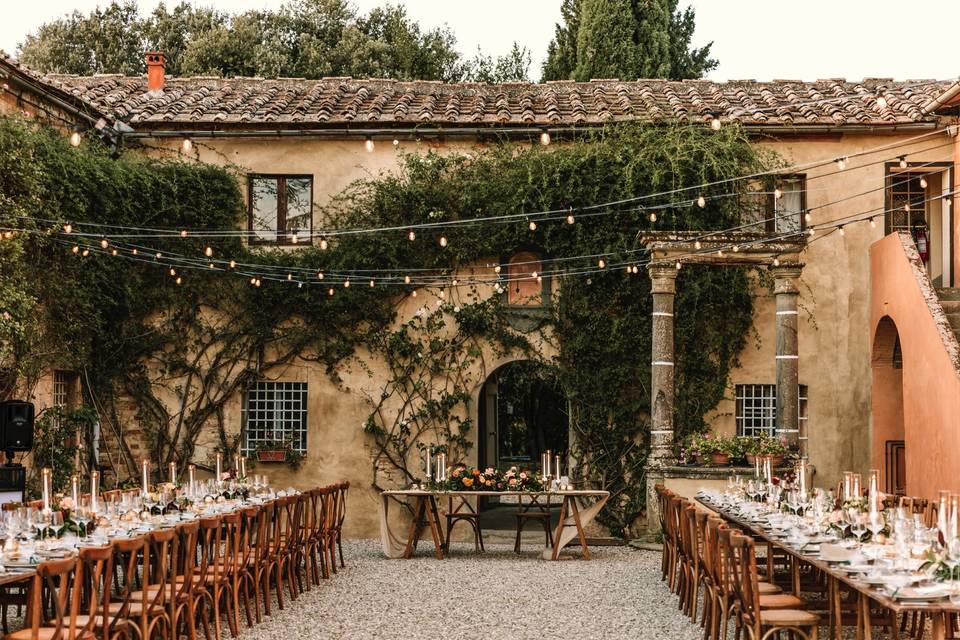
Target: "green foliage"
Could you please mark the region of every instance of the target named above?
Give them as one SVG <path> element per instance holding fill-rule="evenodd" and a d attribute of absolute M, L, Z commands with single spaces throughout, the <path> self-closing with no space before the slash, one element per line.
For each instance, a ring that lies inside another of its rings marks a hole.
<path fill-rule="evenodd" d="M 400 79 L 505 81 L 527 78 L 530 52 L 515 46 L 511 54 L 495 59 L 479 53 L 473 60 L 464 60 L 457 51 L 455 35 L 446 27 L 425 30 L 408 16 L 404 6 L 387 4 L 360 15 L 346 0 L 291 0 L 276 10 L 261 9 L 231 14 L 182 2 L 169 9 L 162 2 L 151 14 L 140 16 L 135 0 L 117 0 L 84 16 L 79 10 L 41 26 L 18 46 L 22 62 L 40 71 L 86 75 L 94 73 L 144 74 L 144 51 L 157 50 L 165 52 L 167 73 L 177 76 L 200 75 L 321 78 L 325 76 L 388 77 Z"/>
<path fill-rule="evenodd" d="M 563 24 L 556 25 L 555 35 L 548 48 L 548 55 L 543 68 L 543 80 L 574 80 L 585 81 L 595 78 L 617 78 L 628 80 L 643 78 L 663 78 L 676 80 L 701 77 L 717 66 L 717 62 L 709 57 L 711 44 L 701 48 L 691 48 L 691 42 L 695 27 L 695 11 L 691 6 L 682 11 L 678 10 L 678 0 L 564 0 L 561 10 Z"/>
<path fill-rule="evenodd" d="M 43 411 L 36 421 L 34 432 L 34 445 L 31 453 L 32 459 L 31 472 L 34 481 L 28 483 L 29 487 L 39 486 L 39 471 L 44 467 L 52 469 L 52 492 L 68 492 L 70 488 L 70 477 L 77 472 L 75 466 L 75 457 L 77 452 L 76 435 L 91 433 L 97 418 L 96 413 L 86 406 L 67 411 L 58 407 L 54 407 Z"/>
<path fill-rule="evenodd" d="M 137 226 L 226 229 L 238 226 L 244 212 L 236 175 L 209 165 L 152 159 L 131 152 L 114 159 L 100 147 L 71 148 L 59 133 L 5 118 L 0 123 L 0 225 L 25 228 L 0 248 L 12 260 L 0 264 L 16 296 L 0 298 L 2 353 L 15 353 L 13 367 L 31 371 L 66 365 L 85 372 L 107 441 L 120 441 L 114 467 L 136 475 L 136 459 L 123 447 L 119 404 L 134 399 L 156 468 L 193 461 L 197 439 L 204 428 L 220 434 L 221 450 L 230 450 L 223 407 L 253 380 L 279 376 L 294 360 L 320 362 L 334 380 L 349 363 L 365 366 L 367 355 L 387 362 L 391 372 L 381 396 L 369 398 L 372 415 L 363 426 L 404 479 L 416 474 L 405 466 L 418 446 L 434 443 L 449 449 L 451 463 L 473 444 L 467 403 L 489 352 L 534 357 L 528 337 L 508 329 L 501 301 L 487 285 L 459 286 L 444 304 L 394 325 L 397 310 L 414 288 L 353 286 L 330 296 L 324 287 L 266 280 L 260 289 L 240 278 L 186 270 L 182 286 L 150 261 L 130 263 L 99 252 L 96 237 L 85 240 L 95 251 L 83 259 L 48 230 L 50 223 L 20 215 Z M 451 227 L 446 248 L 428 231 L 411 243 L 391 233 L 338 236 L 327 251 L 309 247 L 283 252 L 248 248 L 229 238 L 213 244 L 216 256 L 271 268 L 322 271 L 396 270 L 413 265 L 443 273 L 493 260 L 531 245 L 552 259 L 609 251 L 608 270 L 590 278 L 553 276 L 555 296 L 541 337 L 559 348 L 559 357 L 546 363 L 571 403 L 572 453 L 580 473 L 613 492 L 602 521 L 624 533 L 644 508 L 643 468 L 648 448 L 651 282 L 643 275 L 626 275 L 623 265 L 644 262 L 635 238 L 645 229 L 715 229 L 735 226 L 741 213 L 736 198 L 716 198 L 701 209 L 695 205 L 663 210 L 654 224 L 635 206 L 599 211 L 572 224 L 543 221 L 532 233 L 525 223 Z M 321 212 L 334 227 L 402 226 L 429 221 L 476 218 L 498 213 L 575 208 L 729 179 L 766 166 L 741 130 L 731 126 L 715 133 L 698 126 L 612 126 L 563 145 L 519 147 L 511 143 L 476 149 L 468 155 L 410 154 L 399 171 L 356 183 Z M 702 429 L 704 413 L 719 401 L 752 319 L 746 271 L 687 267 L 679 275 L 677 306 L 677 432 Z M 149 246 L 166 254 L 204 255 L 199 239 L 152 240 Z M 689 198 L 682 194 L 644 200 L 650 206 Z M 567 268 L 593 268 L 593 259 L 566 260 Z"/>

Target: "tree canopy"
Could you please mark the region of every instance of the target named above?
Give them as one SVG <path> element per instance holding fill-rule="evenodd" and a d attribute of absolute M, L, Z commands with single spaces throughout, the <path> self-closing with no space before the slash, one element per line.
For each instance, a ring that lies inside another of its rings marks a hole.
<path fill-rule="evenodd" d="M 447 27 L 426 30 L 408 16 L 404 6 L 388 4 L 361 15 L 347 0 L 292 0 L 275 11 L 263 9 L 231 14 L 182 2 L 169 10 L 163 2 L 149 15 L 140 15 L 135 0 L 116 0 L 85 15 L 78 10 L 43 25 L 18 46 L 21 61 L 42 72 L 86 74 L 101 73 L 144 74 L 144 51 L 159 50 L 166 54 L 167 72 L 178 76 L 199 75 L 319 78 L 325 76 L 383 77 L 447 81 L 472 80 L 495 82 L 529 79 L 530 52 L 516 44 L 509 54 L 496 58 L 479 53 L 467 60 L 457 51 L 455 34 Z"/>
<path fill-rule="evenodd" d="M 678 9 L 678 0 L 563 0 L 561 11 L 562 24 L 557 24 L 543 67 L 543 80 L 570 80 L 587 81 L 594 78 L 617 78 L 628 80 L 643 78 L 663 78 L 675 80 L 701 77 L 718 65 L 717 61 L 709 56 L 712 43 L 700 48 L 692 48 L 691 42 L 695 27 L 695 11 L 691 6 L 682 11 Z"/>

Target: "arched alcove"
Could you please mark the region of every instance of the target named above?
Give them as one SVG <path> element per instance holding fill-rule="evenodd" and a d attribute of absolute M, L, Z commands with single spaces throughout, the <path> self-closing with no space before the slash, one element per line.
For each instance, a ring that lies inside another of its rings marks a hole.
<path fill-rule="evenodd" d="M 903 493 L 907 491 L 906 476 L 903 381 L 903 353 L 899 332 L 895 323 L 889 316 L 883 316 L 876 325 L 871 355 L 872 373 L 872 454 L 873 466 L 881 471 L 881 479 L 887 492 Z"/>

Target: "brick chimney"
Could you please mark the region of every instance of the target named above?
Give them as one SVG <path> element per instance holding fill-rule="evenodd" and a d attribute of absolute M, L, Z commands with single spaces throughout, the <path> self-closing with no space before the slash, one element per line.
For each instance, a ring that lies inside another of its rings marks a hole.
<path fill-rule="evenodd" d="M 149 93 L 162 93 L 165 82 L 165 56 L 163 52 L 155 51 L 151 52 L 146 52 L 145 56 L 147 71 L 147 88 Z"/>

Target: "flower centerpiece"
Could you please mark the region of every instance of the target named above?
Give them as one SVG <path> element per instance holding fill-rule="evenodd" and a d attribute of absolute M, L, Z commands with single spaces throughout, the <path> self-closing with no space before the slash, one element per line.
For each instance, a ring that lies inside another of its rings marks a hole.
<path fill-rule="evenodd" d="M 540 491 L 543 487 L 542 480 L 533 472 L 513 467 L 504 472 L 498 470 L 491 467 L 482 470 L 458 463 L 451 471 L 446 481 L 435 484 L 438 489 L 453 491 Z"/>

